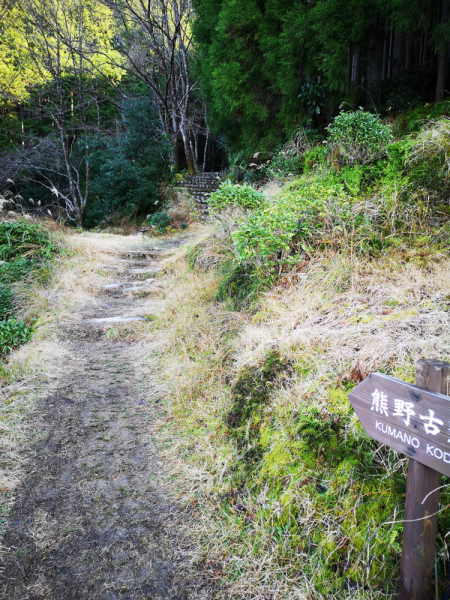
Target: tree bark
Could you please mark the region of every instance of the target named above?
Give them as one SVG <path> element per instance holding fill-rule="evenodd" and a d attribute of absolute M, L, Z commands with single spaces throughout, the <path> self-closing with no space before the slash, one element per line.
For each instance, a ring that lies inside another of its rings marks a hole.
<path fill-rule="evenodd" d="M 394 34 L 393 60 L 392 71 L 392 77 L 394 80 L 398 79 L 400 75 L 403 68 L 404 62 L 404 34 L 396 30 Z"/>
<path fill-rule="evenodd" d="M 447 55 L 448 43 L 447 42 L 440 44 L 439 53 L 438 71 L 436 89 L 436 94 L 435 98 L 436 102 L 443 101 L 445 94 L 445 89 L 447 70 Z M 441 24 L 443 25 L 447 23 L 448 19 L 448 0 L 442 0 L 441 15 Z"/>
<path fill-rule="evenodd" d="M 383 53 L 383 44 L 385 32 L 383 27 L 382 27 L 379 19 L 376 15 L 371 17 L 370 36 L 367 70 L 367 90 L 371 98 L 374 102 L 378 99 L 381 91 L 381 80 Z"/>

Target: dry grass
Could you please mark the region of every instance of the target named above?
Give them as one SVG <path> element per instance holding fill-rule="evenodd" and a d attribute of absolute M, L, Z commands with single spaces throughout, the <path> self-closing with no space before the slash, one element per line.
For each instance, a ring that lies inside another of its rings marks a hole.
<path fill-rule="evenodd" d="M 273 497 L 265 478 L 238 494 L 239 501 L 254 517 L 251 527 L 246 527 L 233 499 L 228 509 L 223 507 L 223 495 L 233 495 L 233 483 L 240 460 L 239 450 L 229 436 L 224 422 L 232 403 L 230 390 L 239 375 L 251 368 L 258 370 L 264 363 L 269 353 L 274 351 L 286 362 L 295 366 L 271 395 L 268 409 L 278 429 L 272 440 L 272 451 L 289 440 L 289 420 L 306 405 L 340 415 L 350 415 L 351 408 L 343 393 L 338 401 L 329 393 L 342 380 L 357 381 L 373 371 L 381 370 L 407 381 L 413 381 L 415 361 L 421 357 L 450 360 L 449 312 L 450 260 L 438 256 L 423 266 L 417 261 L 406 262 L 401 251 L 377 262 L 359 260 L 344 254 L 324 254 L 312 260 L 301 272 L 293 273 L 263 297 L 258 314 L 235 313 L 213 299 L 219 282 L 213 270 L 188 270 L 183 257 L 179 255 L 172 266 L 171 281 L 167 284 L 166 310 L 159 341 L 164 378 L 171 391 L 165 402 L 173 420 L 171 429 L 161 422 L 161 434 L 169 446 L 168 455 L 185 458 L 177 463 L 183 480 L 183 499 L 200 511 L 202 526 L 193 533 L 203 536 L 204 548 L 203 567 L 222 585 L 219 597 L 255 600 L 296 598 L 323 599 L 352 597 L 365 600 L 390 597 L 385 590 L 371 588 L 370 569 L 363 566 L 371 546 L 376 554 L 377 535 L 353 564 L 350 577 L 360 570 L 358 588 L 322 594 L 320 590 L 320 572 L 307 576 L 299 565 L 309 557 L 294 549 L 290 535 L 283 544 L 273 533 L 282 512 L 293 509 L 301 536 L 312 536 L 319 527 L 330 540 L 343 539 L 349 534 L 341 515 L 331 513 L 326 517 L 311 503 L 299 482 L 291 481 L 289 487 L 291 498 L 286 506 Z M 382 447 L 376 455 L 377 468 L 384 474 L 379 481 L 380 489 L 393 473 L 404 473 L 405 459 Z M 382 524 L 375 514 L 364 526 L 368 538 Z M 366 502 L 361 486 L 352 497 L 349 511 Z M 314 564 L 326 564 L 329 559 L 327 549 L 318 547 Z M 346 434 L 360 437 L 361 444 L 366 444 L 354 417 Z M 348 541 L 348 556 L 354 558 L 359 544 Z M 207 255 L 213 247 L 213 264 L 215 244 L 204 240 L 201 244 Z M 341 488 L 339 501 L 345 506 L 349 489 Z M 401 520 L 401 497 L 393 519 Z M 274 466 L 274 478 L 280 477 L 284 469 Z M 196 265 L 210 266 L 210 258 L 202 265 L 201 255 Z M 391 525 L 387 528 L 395 536 L 395 528 Z"/>
<path fill-rule="evenodd" d="M 304 492 L 299 478 L 289 482 L 290 499 L 284 504 L 271 493 L 267 477 L 251 488 L 236 491 L 232 486 L 242 458 L 242 452 L 230 438 L 225 419 L 232 405 L 231 389 L 238 376 L 249 369 L 260 370 L 272 351 L 294 366 L 271 394 L 268 409 L 279 429 L 272 439 L 273 448 L 289 442 L 290 419 L 305 404 L 347 416 L 351 408 L 341 397 L 338 402 L 329 392 L 342 379 L 358 379 L 379 368 L 402 379 L 412 380 L 416 358 L 450 358 L 449 313 L 450 260 L 440 257 L 421 266 L 414 258 L 408 263 L 402 250 L 379 262 L 358 260 L 346 254 L 323 254 L 298 269 L 262 298 L 257 314 L 232 311 L 227 304 L 213 301 L 220 281 L 213 267 L 220 264 L 229 237 L 226 231 L 210 241 L 211 229 L 196 226 L 196 240 L 188 243 L 201 248 L 194 271 L 187 268 L 188 245 L 176 246 L 163 263 L 166 272 L 160 296 L 165 296 L 165 310 L 156 321 L 111 327 L 107 334 L 112 339 L 128 338 L 143 345 L 138 354 L 149 354 L 148 376 L 154 378 L 153 357 L 159 355 L 163 380 L 158 387 L 158 394 L 168 387 L 157 426 L 167 459 L 167 472 L 178 476 L 175 488 L 181 501 L 190 507 L 196 518 L 183 528 L 202 541 L 203 549 L 195 559 L 198 568 L 217 581 L 216 598 L 259 600 L 334 599 L 378 600 L 391 597 L 381 590 L 358 588 L 323 594 L 317 586 L 322 574 L 301 567 L 309 560 L 312 565 L 325 564 L 333 551 L 318 547 L 313 557 L 294 547 L 291 532 L 281 540 L 274 533 L 281 515 L 292 509 L 302 536 L 311 537 L 320 528 L 331 541 L 348 535 L 348 527 L 339 514 L 318 509 Z M 44 379 L 57 383 L 71 354 L 55 336 L 58 318 L 75 319 L 82 307 L 95 302 L 100 279 L 106 282 L 116 277 L 103 269 L 117 252 L 136 244 L 136 238 L 89 234 L 68 239 L 74 252 L 64 260 L 49 286 L 23 291 L 23 312 L 41 316 L 35 338 L 12 357 L 3 371 L 2 401 L 2 445 L 7 475 L 0 483 L 7 490 L 1 509 L 6 513 L 22 480 L 21 450 L 31 435 L 22 418 L 33 409 L 33 399 Z M 376 551 L 377 536 L 360 552 L 357 539 L 349 535 L 348 556 L 358 555 L 351 568 L 364 574 L 357 583 L 371 585 L 366 555 Z M 405 460 L 382 448 L 375 454 L 378 467 L 385 475 L 378 482 L 381 490 L 392 473 L 404 471 Z M 344 513 L 356 514 L 350 526 L 357 530 L 356 508 L 366 502 L 362 488 L 353 490 L 350 483 L 342 486 L 339 497 Z M 381 523 L 376 514 L 365 525 L 368 539 Z M 238 504 L 243 504 L 252 516 L 251 524 L 246 523 Z M 353 418 L 349 425 L 347 435 L 361 435 Z M 274 466 L 273 481 L 283 476 Z M 47 372 L 49 363 L 54 365 L 54 372 Z M 155 301 L 148 299 L 149 312 Z"/>

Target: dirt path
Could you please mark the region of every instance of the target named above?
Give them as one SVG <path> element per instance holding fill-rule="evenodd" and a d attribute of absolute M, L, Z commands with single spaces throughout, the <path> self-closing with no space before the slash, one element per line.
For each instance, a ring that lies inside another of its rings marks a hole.
<path fill-rule="evenodd" d="M 128 247 L 145 248 L 145 244 L 134 237 L 111 254 L 105 270 L 124 286 L 102 291 L 103 276 L 93 293 L 92 303 L 86 302 L 72 319 L 61 320 L 56 333 L 63 349 L 60 367 L 63 372 L 57 383 L 49 386 L 39 403 L 36 427 L 42 429 L 41 441 L 29 449 L 27 473 L 22 490 L 12 511 L 11 524 L 3 543 L 8 549 L 7 558 L 0 572 L 0 596 L 6 600 L 42 599 L 61 600 L 117 600 L 214 598 L 204 583 L 192 577 L 188 565 L 195 551 L 178 531 L 186 516 L 170 498 L 161 483 L 164 478 L 164 467 L 152 442 L 152 418 L 161 394 L 151 376 L 152 366 L 144 360 L 140 346 L 123 339 L 111 339 L 107 334 L 110 323 L 90 324 L 87 320 L 121 316 L 144 317 L 161 309 L 161 300 L 149 299 L 147 291 L 160 284 L 160 280 L 148 281 L 153 272 L 158 277 L 160 267 L 159 252 L 147 254 L 131 253 Z M 123 293 L 135 284 L 146 289 Z M 166 252 L 171 243 L 161 243 L 159 248 Z"/>

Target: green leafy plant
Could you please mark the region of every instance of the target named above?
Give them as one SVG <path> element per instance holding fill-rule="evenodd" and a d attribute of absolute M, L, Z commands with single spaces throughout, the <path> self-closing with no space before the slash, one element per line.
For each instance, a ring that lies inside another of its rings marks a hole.
<path fill-rule="evenodd" d="M 263 193 L 256 190 L 252 187 L 248 185 L 236 185 L 229 182 L 224 182 L 217 191 L 210 195 L 209 207 L 212 212 L 216 211 L 220 211 L 230 207 L 240 207 L 249 210 L 261 207 L 265 202 L 265 197 Z"/>
<path fill-rule="evenodd" d="M 149 220 L 149 224 L 155 228 L 160 233 L 164 233 L 172 221 L 171 217 L 164 211 L 162 211 L 152 215 Z"/>
<path fill-rule="evenodd" d="M 0 321 L 4 320 L 12 315 L 14 311 L 14 307 L 12 301 L 12 293 L 10 289 L 5 284 L 0 284 Z"/>
<path fill-rule="evenodd" d="M 322 146 L 317 146 L 305 152 L 304 157 L 304 168 L 305 172 L 310 172 L 313 168 L 326 162 L 328 158 L 330 153 L 330 149 L 325 145 L 320 145 Z"/>
<path fill-rule="evenodd" d="M 315 114 L 319 115 L 324 106 L 325 93 L 325 89 L 320 83 L 311 81 L 309 76 L 301 87 L 298 97 L 310 115 Z"/>
<path fill-rule="evenodd" d="M 9 261 L 20 257 L 28 259 L 44 258 L 47 259 L 51 258 L 52 254 L 57 251 L 57 245 L 53 240 L 48 230 L 44 228 L 41 224 L 30 223 L 25 220 L 20 219 L 12 222 L 4 222 L 0 223 L 0 260 Z"/>
<path fill-rule="evenodd" d="M 25 259 L 27 258 L 18 258 L 14 260 L 0 265 L 0 279 L 6 283 L 12 283 L 20 280 L 32 273 L 35 267 L 39 265 L 36 261 Z"/>
<path fill-rule="evenodd" d="M 19 346 L 25 344 L 31 338 L 32 332 L 31 328 L 22 321 L 20 320 L 10 319 L 5 321 L 0 321 L 0 356 L 6 355 Z"/>
<path fill-rule="evenodd" d="M 334 119 L 333 123 L 328 126 L 328 135 L 329 143 L 332 149 L 334 159 L 342 163 L 367 163 L 386 154 L 387 147 L 392 141 L 393 137 L 390 128 L 382 123 L 378 116 L 361 109 L 357 111 L 343 112 Z"/>

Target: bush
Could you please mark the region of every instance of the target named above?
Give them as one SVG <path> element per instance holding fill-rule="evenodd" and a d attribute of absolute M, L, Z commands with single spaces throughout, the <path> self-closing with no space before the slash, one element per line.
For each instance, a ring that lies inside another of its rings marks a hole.
<path fill-rule="evenodd" d="M 6 286 L 4 284 L 0 284 L 0 322 L 6 319 L 12 315 L 14 311 L 12 300 L 12 293 L 10 289 Z"/>
<path fill-rule="evenodd" d="M 24 258 L 18 258 L 10 262 L 0 265 L 0 279 L 5 283 L 12 283 L 23 279 L 34 270 L 37 265 L 35 261 Z"/>
<path fill-rule="evenodd" d="M 17 347 L 26 343 L 31 337 L 32 331 L 23 321 L 19 321 L 12 319 L 4 321 L 0 321 L 0 356 L 3 356 L 9 353 Z"/>
<path fill-rule="evenodd" d="M 49 259 L 57 249 L 57 246 L 52 239 L 48 231 L 41 224 L 30 223 L 25 220 L 20 219 L 12 222 L 4 222 L 0 223 L 0 259 L 6 261 L 10 261 L 19 257 L 26 259 L 34 259 L 38 258 Z"/>
<path fill-rule="evenodd" d="M 328 128 L 328 139 L 334 155 L 338 162 L 349 163 L 360 163 L 364 164 L 384 155 L 388 146 L 392 140 L 392 133 L 389 127 L 383 124 L 377 116 L 361 110 L 351 112 L 343 112 L 335 118 L 333 122 Z"/>
<path fill-rule="evenodd" d="M 133 213 L 145 214 L 156 211 L 159 194 L 159 185 L 168 171 L 167 159 L 170 148 L 170 142 L 160 133 L 156 108 L 152 99 L 146 96 L 124 100 L 122 130 L 115 136 L 92 136 L 89 140 L 91 151 L 91 192 L 89 202 L 83 220 L 86 227 L 95 227 L 115 214 L 129 216 Z M 80 139 L 80 145 L 85 144 L 85 139 Z"/>
<path fill-rule="evenodd" d="M 314 180 L 298 180 L 286 186 L 283 194 L 277 197 L 277 201 L 266 205 L 260 210 L 251 213 L 248 217 L 233 234 L 236 256 L 238 262 L 256 261 L 256 264 L 274 266 L 297 262 L 296 254 L 312 251 L 312 244 L 317 246 L 324 237 L 329 237 L 352 229 L 355 222 L 351 199 L 343 184 L 319 177 Z"/>
<path fill-rule="evenodd" d="M 305 172 L 309 172 L 315 167 L 326 162 L 329 156 L 330 152 L 328 146 L 318 146 L 306 152 L 304 156 L 304 168 Z"/>
<path fill-rule="evenodd" d="M 152 227 L 156 228 L 159 233 L 164 233 L 172 221 L 171 217 L 164 211 L 153 214 L 149 219 L 149 223 Z"/>
<path fill-rule="evenodd" d="M 301 155 L 282 149 L 274 154 L 270 161 L 270 163 L 265 169 L 266 175 L 271 179 L 286 179 L 294 175 L 299 175 L 303 170 L 303 160 Z"/>
<path fill-rule="evenodd" d="M 209 207 L 212 212 L 216 211 L 220 211 L 230 207 L 240 207 L 248 210 L 261 207 L 265 202 L 265 198 L 264 194 L 256 190 L 252 187 L 248 185 L 236 185 L 229 182 L 223 182 L 217 191 L 211 194 L 209 202 Z"/>

